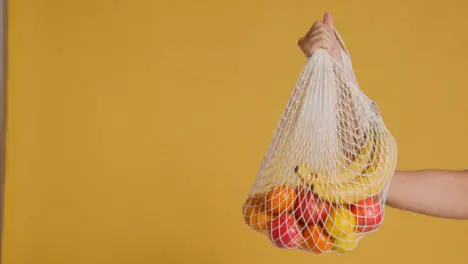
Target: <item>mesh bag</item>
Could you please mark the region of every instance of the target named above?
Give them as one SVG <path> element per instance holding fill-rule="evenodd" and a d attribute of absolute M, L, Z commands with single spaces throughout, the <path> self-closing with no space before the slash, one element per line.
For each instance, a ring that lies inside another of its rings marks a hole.
<path fill-rule="evenodd" d="M 378 229 L 383 221 L 385 204 L 388 187 L 396 167 L 397 155 L 396 141 L 386 127 L 375 103 L 360 90 L 352 69 L 351 59 L 342 39 L 337 32 L 338 37 L 343 48 L 341 61 L 336 61 L 323 49 L 317 50 L 310 58 L 304 67 L 278 125 L 254 184 L 243 206 L 243 214 L 246 223 L 254 230 L 265 234 L 274 245 L 280 248 L 297 249 L 316 253 L 335 252 L 339 254 L 354 250 L 362 237 Z"/>

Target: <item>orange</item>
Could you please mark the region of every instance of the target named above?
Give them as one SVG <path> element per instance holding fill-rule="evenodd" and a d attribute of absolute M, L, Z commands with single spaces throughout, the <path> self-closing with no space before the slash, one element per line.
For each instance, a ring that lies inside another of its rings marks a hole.
<path fill-rule="evenodd" d="M 272 213 L 276 214 L 280 214 L 292 211 L 297 195 L 296 191 L 293 187 L 285 185 L 277 186 L 270 189 L 266 195 L 266 201 L 267 209 L 272 211 Z"/>
<path fill-rule="evenodd" d="M 311 250 L 318 254 L 324 253 L 330 250 L 333 246 L 333 241 L 331 237 L 326 234 L 322 228 L 318 225 L 311 225 L 303 231 L 304 242 L 302 246 L 305 249 Z"/>
<path fill-rule="evenodd" d="M 251 225 L 251 220 L 252 216 L 257 214 L 258 213 L 258 209 L 254 207 L 246 207 L 248 208 L 244 209 L 244 219 L 246 224 Z"/>
<path fill-rule="evenodd" d="M 255 230 L 259 231 L 263 231 L 267 230 L 268 227 L 272 219 L 272 218 L 271 214 L 270 214 L 259 208 L 260 209 L 255 209 L 249 220 L 249 225 Z"/>
<path fill-rule="evenodd" d="M 255 208 L 262 207 L 264 204 L 264 194 L 258 193 L 254 195 L 248 197 L 245 202 L 243 208 L 243 213 L 244 217 L 250 217 L 250 216 Z"/>
<path fill-rule="evenodd" d="M 267 226 L 270 222 L 272 217 L 271 214 L 265 211 L 264 194 L 256 194 L 249 197 L 244 204 L 243 211 L 244 219 L 247 224 L 254 229 L 258 231 L 262 231 L 266 230 Z"/>

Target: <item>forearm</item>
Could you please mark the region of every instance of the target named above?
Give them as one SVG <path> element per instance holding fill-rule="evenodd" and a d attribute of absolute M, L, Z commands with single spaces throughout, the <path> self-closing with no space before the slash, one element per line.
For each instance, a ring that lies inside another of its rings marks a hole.
<path fill-rule="evenodd" d="M 455 219 L 468 219 L 468 171 L 425 170 L 417 171 L 397 171 L 394 176 L 391 182 L 387 198 L 387 204 L 392 207 L 400 209 L 437 217 Z"/>

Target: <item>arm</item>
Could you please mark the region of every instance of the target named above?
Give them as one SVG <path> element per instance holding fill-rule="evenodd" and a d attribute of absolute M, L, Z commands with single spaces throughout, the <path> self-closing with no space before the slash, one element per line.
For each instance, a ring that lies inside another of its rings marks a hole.
<path fill-rule="evenodd" d="M 468 171 L 428 170 L 410 171 L 396 171 L 389 188 L 387 199 L 387 204 L 392 207 L 399 209 L 436 217 L 454 219 L 468 219 Z"/>
<path fill-rule="evenodd" d="M 421 170 L 417 171 L 397 171 L 394 176 L 390 185 L 387 200 L 388 205 L 395 208 L 436 217 L 455 219 L 468 219 L 468 171 L 426 170 Z M 329 54 L 337 60 L 342 61 L 341 51 L 346 50 L 334 34 L 335 33 L 331 14 L 326 12 L 322 21 L 317 21 L 305 35 L 298 41 L 298 45 L 306 56 L 311 56 L 313 52 L 319 48 L 323 48 L 328 50 Z M 352 71 L 351 67 L 347 68 Z"/>

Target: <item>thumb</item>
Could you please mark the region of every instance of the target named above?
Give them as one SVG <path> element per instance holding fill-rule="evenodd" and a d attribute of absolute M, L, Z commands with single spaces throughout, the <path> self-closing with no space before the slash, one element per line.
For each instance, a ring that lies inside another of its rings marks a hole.
<path fill-rule="evenodd" d="M 332 14 L 330 12 L 326 12 L 323 17 L 323 23 L 331 27 L 332 29 L 333 27 L 333 21 Z"/>

